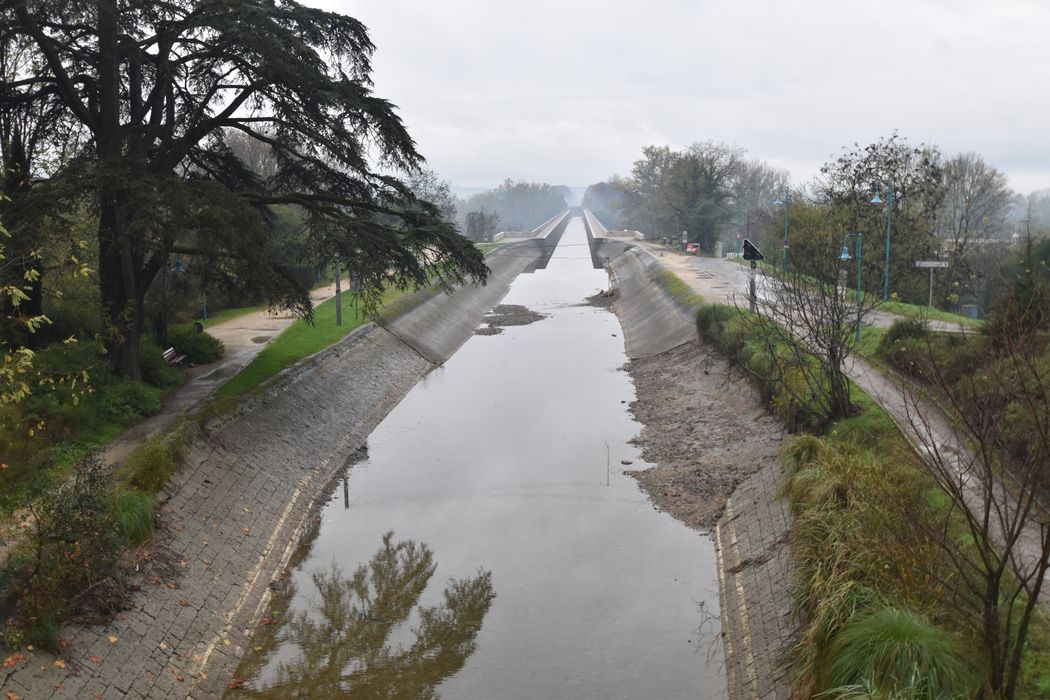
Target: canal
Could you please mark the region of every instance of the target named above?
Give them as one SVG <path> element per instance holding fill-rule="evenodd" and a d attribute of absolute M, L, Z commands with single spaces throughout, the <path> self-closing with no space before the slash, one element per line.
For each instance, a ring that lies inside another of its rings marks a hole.
<path fill-rule="evenodd" d="M 627 409 L 634 397 L 620 325 L 613 314 L 584 300 L 609 285 L 605 272 L 592 267 L 582 221 L 574 217 L 546 269 L 517 277 L 504 301 L 545 315 L 539 321 L 473 337 L 445 364 L 423 379 L 368 438 L 367 455 L 354 465 L 322 511 L 320 527 L 288 583 L 288 592 L 261 625 L 255 647 L 238 670 L 242 687 L 227 697 L 548 699 L 565 698 L 724 698 L 715 554 L 711 539 L 658 512 L 624 470 L 646 468 L 631 440 L 641 429 Z"/>

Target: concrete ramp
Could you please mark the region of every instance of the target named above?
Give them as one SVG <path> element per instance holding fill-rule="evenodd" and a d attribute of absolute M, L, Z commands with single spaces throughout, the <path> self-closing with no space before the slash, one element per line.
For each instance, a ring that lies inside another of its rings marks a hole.
<path fill-rule="evenodd" d="M 655 355 L 697 338 L 693 310 L 678 303 L 670 293 L 657 281 L 656 273 L 663 269 L 654 257 L 642 249 L 634 246 L 610 261 L 611 273 L 617 294 L 614 308 L 621 322 L 625 336 L 626 354 L 633 359 Z"/>

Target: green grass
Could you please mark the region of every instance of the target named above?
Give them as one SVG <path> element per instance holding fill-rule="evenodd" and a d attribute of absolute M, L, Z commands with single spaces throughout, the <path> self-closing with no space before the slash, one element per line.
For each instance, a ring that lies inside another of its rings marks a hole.
<path fill-rule="evenodd" d="M 336 302 L 334 297 L 316 307 L 313 325 L 301 319 L 297 320 L 262 350 L 256 358 L 215 392 L 218 397 L 240 397 L 298 361 L 330 346 L 343 338 L 354 329 L 368 322 L 361 312 L 355 319 L 351 292 L 343 292 L 343 325 L 335 326 Z M 406 293 L 395 289 L 389 289 L 383 295 L 382 304 L 389 304 Z"/>
<path fill-rule="evenodd" d="M 139 544 L 149 539 L 153 533 L 153 516 L 154 494 L 134 489 L 118 489 L 113 496 L 112 510 L 115 527 L 125 542 L 132 544 Z"/>
<path fill-rule="evenodd" d="M 881 342 L 888 329 L 871 326 L 864 326 L 861 330 L 861 336 L 860 341 L 856 346 L 855 351 L 862 356 L 868 359 L 875 359 Z"/>
<path fill-rule="evenodd" d="M 886 606 L 881 606 L 850 621 L 837 636 L 830 650 L 828 685 L 845 691 L 862 688 L 875 688 L 884 693 L 891 693 L 909 698 L 934 700 L 971 697 L 977 674 L 966 658 L 964 647 L 955 635 L 931 623 L 919 614 Z"/>
<path fill-rule="evenodd" d="M 879 309 L 892 314 L 909 318 L 921 318 L 956 323 L 975 328 L 984 323 L 980 320 L 930 307 L 921 305 L 909 304 L 896 301 L 885 301 L 880 304 Z"/>
<path fill-rule="evenodd" d="M 497 242 L 487 243 L 476 243 L 475 245 L 483 254 L 487 254 L 500 247 L 505 244 L 501 241 Z"/>
<path fill-rule="evenodd" d="M 692 287 L 672 272 L 661 268 L 654 273 L 653 280 L 673 297 L 676 302 L 688 308 L 695 309 L 701 307 L 704 303 L 703 298 L 693 292 Z"/>

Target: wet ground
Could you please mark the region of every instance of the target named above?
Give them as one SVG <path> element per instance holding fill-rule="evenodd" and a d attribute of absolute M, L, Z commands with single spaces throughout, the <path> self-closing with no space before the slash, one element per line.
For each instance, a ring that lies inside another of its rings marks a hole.
<path fill-rule="evenodd" d="M 626 372 L 621 327 L 610 311 L 580 303 L 609 284 L 603 271 L 592 269 L 589 258 L 556 252 L 546 270 L 519 277 L 504 302 L 546 316 L 527 325 L 502 325 L 502 334 L 473 336 L 450 361 L 423 380 L 369 437 L 367 458 L 355 465 L 321 513 L 321 525 L 301 565 L 289 575 L 287 601 L 262 622 L 255 649 L 238 672 L 251 697 L 430 697 L 430 691 L 447 698 L 724 698 L 715 557 L 711 540 L 656 510 L 624 470 L 648 467 L 630 441 L 641 429 L 628 412 L 635 390 Z M 581 221 L 574 219 L 562 239 L 576 252 L 585 241 Z"/>

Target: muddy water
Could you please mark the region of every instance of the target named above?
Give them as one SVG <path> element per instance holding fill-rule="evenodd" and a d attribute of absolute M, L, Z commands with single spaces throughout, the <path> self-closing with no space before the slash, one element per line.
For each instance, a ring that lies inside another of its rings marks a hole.
<path fill-rule="evenodd" d="M 634 389 L 625 371 L 622 332 L 614 314 L 581 303 L 608 283 L 604 271 L 592 269 L 581 220 L 573 219 L 546 270 L 518 277 L 503 303 L 522 305 L 547 317 L 528 325 L 505 327 L 500 334 L 475 336 L 413 390 L 368 439 L 368 457 L 351 469 L 346 490 L 336 488 L 308 555 L 292 575 L 289 609 L 274 610 L 278 623 L 262 627 L 255 653 L 240 668 L 254 697 L 368 698 L 387 697 L 502 698 L 719 698 L 725 695 L 721 666 L 716 573 L 712 541 L 656 511 L 623 469 L 645 468 L 629 441 L 640 430 L 626 410 Z"/>

